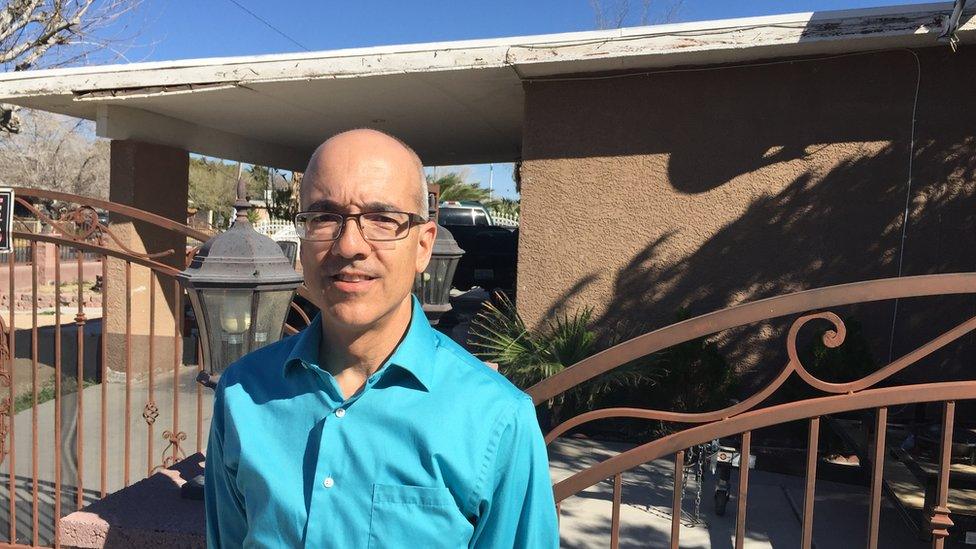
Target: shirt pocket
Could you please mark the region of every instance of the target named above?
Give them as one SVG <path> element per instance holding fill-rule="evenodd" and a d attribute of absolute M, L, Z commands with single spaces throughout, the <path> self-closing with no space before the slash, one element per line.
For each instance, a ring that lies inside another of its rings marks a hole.
<path fill-rule="evenodd" d="M 369 549 L 406 548 L 415 549 L 462 548 L 467 546 L 474 528 L 462 514 L 449 490 L 443 487 L 426 487 L 378 484 L 373 484 L 369 539 Z"/>

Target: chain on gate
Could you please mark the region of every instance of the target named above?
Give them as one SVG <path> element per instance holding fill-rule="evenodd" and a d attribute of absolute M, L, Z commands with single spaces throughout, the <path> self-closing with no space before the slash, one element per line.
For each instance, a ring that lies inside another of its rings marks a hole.
<path fill-rule="evenodd" d="M 696 481 L 697 486 L 695 495 L 693 515 L 685 525 L 688 526 L 695 526 L 703 524 L 700 512 L 703 488 L 704 465 L 706 450 L 709 445 L 701 444 L 694 447 L 692 454 L 696 456 L 697 466 L 697 471 L 695 471 Z M 682 477 L 682 484 L 681 488 L 682 500 L 687 487 L 688 479 L 689 475 L 685 473 Z M 679 514 L 682 511 L 678 509 Z"/>
<path fill-rule="evenodd" d="M 703 444 L 695 447 L 693 451 L 698 451 L 698 466 L 695 472 L 697 485 L 693 515 L 686 521 L 681 524 L 687 527 L 694 527 L 705 523 L 701 519 L 700 511 L 703 487 L 704 461 L 704 455 L 709 445 Z M 656 506 L 629 503 L 624 504 L 656 516 L 670 520 L 673 514 L 658 509 Z M 688 474 L 684 474 L 682 480 L 681 491 L 683 500 L 684 492 L 687 490 Z"/>

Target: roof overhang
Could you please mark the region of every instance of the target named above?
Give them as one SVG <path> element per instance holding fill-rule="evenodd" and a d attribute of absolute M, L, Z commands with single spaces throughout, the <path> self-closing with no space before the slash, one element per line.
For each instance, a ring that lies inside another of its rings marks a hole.
<path fill-rule="evenodd" d="M 0 101 L 95 120 L 99 136 L 115 139 L 133 139 L 181 147 L 197 153 L 290 169 L 302 169 L 313 148 L 329 135 L 353 127 L 368 126 L 389 131 L 412 145 L 428 165 L 510 161 L 520 157 L 524 81 L 555 76 L 743 63 L 757 60 L 900 48 L 919 48 L 939 45 L 936 39 L 951 11 L 951 2 L 855 10 L 807 13 L 536 36 L 353 49 L 295 54 L 202 59 L 34 71 L 0 74 Z M 976 20 L 967 12 L 957 33 L 962 43 L 976 42 Z"/>

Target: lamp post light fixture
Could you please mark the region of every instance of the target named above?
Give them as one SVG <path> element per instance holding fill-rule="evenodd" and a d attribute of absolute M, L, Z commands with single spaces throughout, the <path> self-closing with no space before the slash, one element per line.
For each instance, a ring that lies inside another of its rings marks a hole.
<path fill-rule="evenodd" d="M 280 339 L 289 306 L 302 277 L 294 269 L 275 241 L 256 232 L 247 218 L 247 211 L 251 206 L 247 200 L 244 181 L 239 181 L 237 190 L 236 219 L 229 229 L 207 241 L 198 251 L 190 264 L 178 277 L 186 290 L 196 318 L 203 350 L 204 368 L 197 380 L 205 386 L 214 387 L 222 371 L 244 354 Z"/>
<path fill-rule="evenodd" d="M 414 291 L 420 299 L 424 312 L 432 325 L 438 324 L 440 317 L 452 308 L 449 301 L 451 286 L 457 266 L 461 257 L 465 252 L 460 248 L 450 232 L 444 227 L 438 224 L 437 232 L 430 261 L 425 271 L 417 276 L 414 287 Z"/>

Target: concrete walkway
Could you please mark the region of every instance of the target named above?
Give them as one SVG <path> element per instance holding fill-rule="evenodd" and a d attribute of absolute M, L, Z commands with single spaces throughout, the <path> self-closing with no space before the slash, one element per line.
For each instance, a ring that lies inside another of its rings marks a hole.
<path fill-rule="evenodd" d="M 632 548 L 666 547 L 670 545 L 673 460 L 669 458 L 648 463 L 622 476 L 622 496 L 620 546 Z M 750 474 L 745 547 L 754 548 L 791 548 L 799 546 L 804 478 L 752 470 Z M 819 480 L 816 485 L 813 545 L 822 549 L 866 546 L 869 494 L 865 488 Z M 608 547 L 610 538 L 612 481 L 605 481 L 563 502 L 560 516 L 561 546 L 567 548 Z M 694 476 L 689 475 L 682 504 L 682 525 L 679 542 L 682 548 L 730 548 L 734 546 L 735 511 L 737 503 L 735 496 L 729 501 L 727 515 L 720 517 L 713 512 L 713 477 L 706 468 L 702 485 L 700 513 L 696 521 L 694 500 L 699 485 Z M 551 473 L 554 482 L 627 449 L 629 445 L 597 442 L 581 439 L 560 439 L 550 446 Z M 882 510 L 879 547 L 895 549 L 921 549 L 930 545 L 917 539 L 899 518 L 895 509 L 885 502 Z M 733 493 L 738 493 L 737 483 L 733 482 Z"/>
<path fill-rule="evenodd" d="M 156 375 L 153 393 L 157 414 L 151 426 L 143 415 L 150 397 L 147 380 L 133 380 L 128 387 L 130 406 L 126 411 L 126 383 L 105 383 L 105 490 L 111 493 L 148 476 L 152 468 L 163 465 L 164 453 L 171 456 L 172 448 L 163 435 L 165 430 L 183 432 L 187 437 L 179 443 L 183 456 L 197 452 L 197 434 L 201 433 L 201 445 L 205 446 L 212 413 L 213 392 L 207 389 L 198 390 L 199 385 L 195 382 L 196 366 L 181 368 L 176 384 L 178 395 L 178 427 L 174 429 L 174 385 L 172 372 L 162 372 Z M 38 532 L 41 543 L 49 543 L 53 534 L 55 491 L 55 463 L 61 463 L 61 514 L 65 515 L 76 510 L 76 485 L 80 477 L 85 505 L 99 499 L 102 482 L 102 384 L 84 388 L 80 431 L 78 427 L 78 394 L 64 394 L 61 403 L 61 438 L 55 439 L 55 403 L 52 399 L 37 406 L 37 426 Z M 17 413 L 13 420 L 15 482 L 17 489 L 17 537 L 19 543 L 30 543 L 33 529 L 32 503 L 34 474 L 32 465 L 33 435 L 32 429 L 33 415 L 30 409 Z M 0 508 L 0 532 L 7 533 L 9 526 L 9 507 Z M 0 478 L 0 493 L 7 492 L 10 459 L 9 455 Z M 77 444 L 80 432 L 83 451 L 81 460 L 77 460 Z M 125 457 L 128 452 L 129 481 L 125 477 Z M 200 432 L 197 428 L 198 402 L 200 411 Z M 125 435 L 127 418 L 129 425 L 128 444 Z"/>

